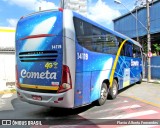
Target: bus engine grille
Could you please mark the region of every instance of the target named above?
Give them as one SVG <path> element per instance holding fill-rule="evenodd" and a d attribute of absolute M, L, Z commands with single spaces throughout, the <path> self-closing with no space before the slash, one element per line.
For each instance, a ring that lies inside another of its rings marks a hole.
<path fill-rule="evenodd" d="M 56 60 L 58 56 L 58 52 L 56 51 L 32 51 L 28 52 L 21 52 L 19 53 L 19 57 L 21 62 L 37 62 L 52 61 L 56 61 Z"/>

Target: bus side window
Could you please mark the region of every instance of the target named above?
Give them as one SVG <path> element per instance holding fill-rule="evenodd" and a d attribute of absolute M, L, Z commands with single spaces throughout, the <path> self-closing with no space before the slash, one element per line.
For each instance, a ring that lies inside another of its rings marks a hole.
<path fill-rule="evenodd" d="M 131 43 L 127 42 L 126 43 L 124 46 L 124 55 L 129 57 L 133 57 L 133 47 Z"/>
<path fill-rule="evenodd" d="M 92 36 L 91 38 L 92 33 L 91 28 L 92 30 L 92 25 L 88 23 L 77 18 L 74 18 L 74 26 L 75 24 L 74 28 L 75 26 L 76 35 L 78 42 L 80 45 L 89 50 L 92 50 L 92 45 L 91 47 L 92 43 Z"/>
<path fill-rule="evenodd" d="M 118 49 L 119 49 L 123 41 L 123 39 L 119 37 L 115 37 L 117 38 Z M 124 56 L 124 44 L 120 52 L 120 56 Z M 117 49 L 117 51 L 118 51 L 118 50 Z"/>
<path fill-rule="evenodd" d="M 136 49 L 134 44 L 133 47 L 133 57 L 136 58 Z"/>
<path fill-rule="evenodd" d="M 76 35 L 79 36 L 85 35 L 84 34 L 83 25 L 83 22 L 75 18 L 74 19 L 75 25 L 74 23 L 75 27 Z"/>
<path fill-rule="evenodd" d="M 84 28 L 83 30 L 84 26 L 83 28 L 83 22 L 80 22 L 79 27 L 80 27 L 79 31 L 80 29 L 80 35 L 84 35 Z"/>
<path fill-rule="evenodd" d="M 135 45 L 133 47 L 133 53 L 135 54 L 135 58 L 141 58 L 141 51 L 140 47 L 139 47 Z"/>
<path fill-rule="evenodd" d="M 118 46 L 119 42 L 117 41 L 117 37 L 110 33 L 105 33 L 107 34 L 103 35 L 104 40 L 103 45 L 103 52 L 102 50 L 103 53 L 116 55 L 118 50 Z"/>
<path fill-rule="evenodd" d="M 131 44 L 129 44 L 129 57 L 133 57 L 133 45 Z"/>
<path fill-rule="evenodd" d="M 141 58 L 141 51 L 140 47 L 136 46 L 137 48 L 137 58 Z"/>
<path fill-rule="evenodd" d="M 118 47 L 119 41 L 118 41 L 116 36 L 111 33 L 108 32 L 98 27 L 88 23 L 88 22 L 82 20 L 77 18 L 74 18 L 74 20 L 76 35 L 77 40 L 80 45 L 88 50 L 101 53 L 117 55 L 116 54 L 118 50 Z"/>

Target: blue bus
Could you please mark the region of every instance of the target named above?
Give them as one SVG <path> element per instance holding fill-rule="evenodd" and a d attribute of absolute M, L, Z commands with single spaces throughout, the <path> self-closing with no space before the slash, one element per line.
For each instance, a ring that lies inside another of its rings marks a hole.
<path fill-rule="evenodd" d="M 16 80 L 17 94 L 20 100 L 33 104 L 52 107 L 74 108 L 90 104 L 95 101 L 99 105 L 103 105 L 107 98 L 114 99 L 117 95 L 119 90 L 129 85 L 136 83 L 140 83 L 142 80 L 142 48 L 139 43 L 119 33 L 106 28 L 87 18 L 81 15 L 66 9 L 60 9 L 56 10 L 52 10 L 42 11 L 25 16 L 20 19 L 17 25 L 16 32 Z"/>

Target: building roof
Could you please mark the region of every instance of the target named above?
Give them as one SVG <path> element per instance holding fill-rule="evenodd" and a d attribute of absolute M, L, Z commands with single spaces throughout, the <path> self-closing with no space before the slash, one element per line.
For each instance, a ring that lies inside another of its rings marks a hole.
<path fill-rule="evenodd" d="M 131 11 L 118 17 L 114 19 L 113 18 L 113 22 L 120 19 L 125 17 L 129 15 L 131 15 L 131 13 L 135 13 L 137 9 L 137 11 L 138 11 L 147 7 L 143 6 L 141 7 L 137 7 L 136 9 L 136 7 Z M 149 4 L 151 5 L 156 3 L 160 1 L 158 0 L 156 0 L 151 3 Z"/>

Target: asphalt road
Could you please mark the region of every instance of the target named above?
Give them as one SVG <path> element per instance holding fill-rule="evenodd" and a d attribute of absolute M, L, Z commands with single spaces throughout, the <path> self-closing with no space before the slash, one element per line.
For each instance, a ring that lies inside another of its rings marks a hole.
<path fill-rule="evenodd" d="M 102 106 L 96 106 L 93 104 L 79 108 L 75 109 L 52 108 L 49 108 L 41 106 L 34 105 L 23 102 L 18 99 L 17 98 L 16 94 L 8 94 L 0 95 L 0 119 L 18 119 L 23 120 L 27 119 L 36 120 L 42 119 L 47 120 L 47 124 L 51 124 L 53 128 L 54 127 L 58 127 L 53 124 L 59 125 L 59 126 L 63 124 L 64 125 L 72 124 L 72 126 L 76 127 L 83 124 L 93 124 L 94 127 L 98 127 L 101 123 L 102 124 L 108 125 L 111 120 L 110 119 L 142 119 L 160 119 L 160 107 L 149 104 L 136 99 L 130 98 L 128 95 L 131 88 L 132 88 L 132 95 L 134 92 L 134 88 L 138 88 L 133 86 L 128 89 L 126 89 L 120 92 L 116 99 L 112 100 L 107 100 L 105 104 Z M 13 126 L 16 127 L 18 126 Z"/>

